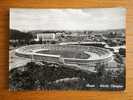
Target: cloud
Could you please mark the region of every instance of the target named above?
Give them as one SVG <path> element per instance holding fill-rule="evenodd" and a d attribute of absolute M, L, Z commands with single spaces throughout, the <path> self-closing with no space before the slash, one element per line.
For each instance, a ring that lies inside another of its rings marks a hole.
<path fill-rule="evenodd" d="M 18 9 L 14 8 L 16 9 L 10 9 L 10 28 L 22 30 L 97 30 L 114 29 L 125 28 L 125 9 L 123 8 L 103 8 L 97 9 L 99 8 L 91 9 Z"/>

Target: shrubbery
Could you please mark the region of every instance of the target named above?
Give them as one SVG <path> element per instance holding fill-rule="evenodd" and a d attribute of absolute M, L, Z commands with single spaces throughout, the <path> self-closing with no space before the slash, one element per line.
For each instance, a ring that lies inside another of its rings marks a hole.
<path fill-rule="evenodd" d="M 117 78 L 117 83 L 116 82 L 116 80 L 114 83 L 114 80 L 112 76 L 113 73 L 111 71 L 109 72 L 89 73 L 83 72 L 85 71 L 71 69 L 62 65 L 61 65 L 50 63 L 45 62 L 41 63 L 37 63 L 31 62 L 26 65 L 18 68 L 13 69 L 10 71 L 9 80 L 9 86 L 11 90 L 42 90 L 61 89 L 66 89 L 64 90 L 73 89 L 91 89 L 86 87 L 86 84 L 92 84 L 97 86 L 94 88 L 99 88 L 99 84 L 117 84 L 124 84 L 124 74 L 123 72 L 119 73 L 119 72 L 116 74 Z M 99 69 L 97 70 L 103 71 L 103 69 Z M 64 79 L 68 78 L 67 79 L 67 80 Z M 56 81 L 59 80 L 61 81 Z"/>

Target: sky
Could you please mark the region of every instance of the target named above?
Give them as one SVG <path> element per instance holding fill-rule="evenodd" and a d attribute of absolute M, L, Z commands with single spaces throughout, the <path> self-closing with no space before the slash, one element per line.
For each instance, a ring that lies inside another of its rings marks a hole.
<path fill-rule="evenodd" d="M 126 10 L 127 9 L 119 7 L 121 8 L 93 8 L 75 9 L 36 9 L 26 8 L 11 8 L 10 11 L 10 29 L 17 29 L 22 31 L 41 30 L 103 30 L 114 29 L 118 29 L 125 28 L 125 22 Z"/>

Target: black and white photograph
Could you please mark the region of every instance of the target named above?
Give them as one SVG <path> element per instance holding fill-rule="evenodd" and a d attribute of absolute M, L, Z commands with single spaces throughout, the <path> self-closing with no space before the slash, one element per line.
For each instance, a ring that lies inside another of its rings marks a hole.
<path fill-rule="evenodd" d="M 121 7 L 117 7 L 113 8 L 56 8 L 45 9 L 29 8 L 10 8 L 9 29 L 9 79 L 9 91 L 35 90 L 86 90 L 113 90 L 111 91 L 125 90 L 126 82 L 126 74 L 125 76 L 126 68 L 126 41 L 125 37 L 126 37 L 125 31 L 126 25 L 126 9 Z"/>

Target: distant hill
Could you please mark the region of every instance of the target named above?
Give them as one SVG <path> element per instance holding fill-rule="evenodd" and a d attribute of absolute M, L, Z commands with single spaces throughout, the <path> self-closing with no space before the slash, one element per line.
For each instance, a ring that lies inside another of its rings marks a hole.
<path fill-rule="evenodd" d="M 32 34 L 31 34 L 28 32 L 24 32 L 17 30 L 11 29 L 10 32 L 10 39 L 15 40 L 25 40 L 32 39 L 33 38 Z"/>
<path fill-rule="evenodd" d="M 54 33 L 52 32 L 57 33 L 59 32 L 67 34 L 71 33 L 70 34 L 74 33 L 78 33 L 81 34 L 79 33 L 93 34 L 110 34 L 111 32 L 115 32 L 117 34 L 125 34 L 125 29 L 116 29 L 104 30 L 100 31 L 102 30 L 98 31 L 100 30 L 85 30 L 81 31 L 71 30 L 33 30 L 25 32 L 20 31 L 15 29 L 11 29 L 10 32 L 10 34 L 23 34 L 27 35 L 28 34 L 33 34 L 31 35 L 39 33 L 45 33 L 43 34 L 48 33 Z"/>
<path fill-rule="evenodd" d="M 99 30 L 98 31 L 96 30 L 85 30 L 81 31 L 77 30 L 79 31 L 73 30 L 35 30 L 27 31 L 30 33 L 45 33 L 58 32 L 66 32 L 64 33 L 71 32 L 90 32 L 91 33 L 92 32 L 97 33 L 101 33 L 114 32 L 124 32 L 126 30 L 124 29 L 113 29 L 109 30 L 101 30 L 103 31 Z"/>

